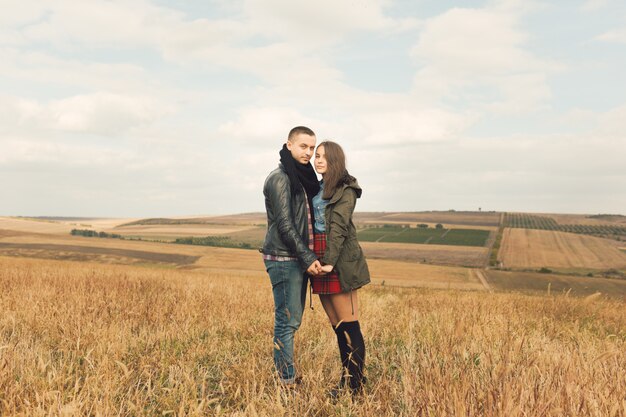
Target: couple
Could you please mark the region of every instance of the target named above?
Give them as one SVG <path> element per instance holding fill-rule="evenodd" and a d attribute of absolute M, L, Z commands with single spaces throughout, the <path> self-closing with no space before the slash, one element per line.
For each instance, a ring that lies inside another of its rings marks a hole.
<path fill-rule="evenodd" d="M 307 276 L 311 281 L 312 292 L 318 294 L 337 338 L 342 368 L 342 376 L 338 386 L 330 391 L 330 396 L 337 396 L 343 389 L 355 394 L 361 393 L 364 381 L 365 346 L 358 319 L 358 304 L 357 289 L 370 282 L 369 271 L 361 248 L 356 240 L 356 230 L 352 218 L 357 198 L 361 196 L 361 190 L 355 178 L 347 173 L 343 149 L 333 141 L 322 142 L 315 150 L 316 140 L 314 132 L 307 127 L 299 126 L 292 129 L 280 153 L 280 166 L 270 173 L 263 185 L 268 223 L 268 229 L 261 252 L 271 281 L 275 307 L 274 346 L 274 362 L 282 383 L 293 387 L 301 380 L 296 375 L 294 364 L 294 334 L 300 326 L 306 298 Z M 323 177 L 319 183 L 310 161 L 315 153 L 315 170 Z"/>

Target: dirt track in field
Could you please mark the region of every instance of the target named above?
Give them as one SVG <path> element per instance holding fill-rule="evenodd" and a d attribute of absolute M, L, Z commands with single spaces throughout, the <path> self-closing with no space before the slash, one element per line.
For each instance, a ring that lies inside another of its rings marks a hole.
<path fill-rule="evenodd" d="M 617 248 L 611 241 L 596 237 L 562 232 L 526 229 L 518 229 L 506 228 L 504 232 L 502 243 L 498 258 L 503 262 L 504 267 L 519 268 L 538 268 L 542 267 L 603 269 L 614 268 L 626 268 L 626 255 Z"/>

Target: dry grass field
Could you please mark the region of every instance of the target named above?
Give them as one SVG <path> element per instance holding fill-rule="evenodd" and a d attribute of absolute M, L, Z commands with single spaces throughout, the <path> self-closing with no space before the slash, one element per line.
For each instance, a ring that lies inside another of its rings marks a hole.
<path fill-rule="evenodd" d="M 402 262 L 393 260 L 371 259 L 368 263 L 373 283 L 378 284 L 407 287 L 420 287 L 446 289 L 469 290 L 484 290 L 484 287 L 470 268 L 450 267 L 433 265 L 417 264 L 413 262 Z"/>
<path fill-rule="evenodd" d="M 22 218 L 18 217 L 0 217 L 0 230 L 9 230 L 34 233 L 47 234 L 65 235 L 69 234 L 72 229 L 90 229 L 100 231 L 111 230 L 117 226 L 138 219 L 122 218 L 101 218 L 51 219 Z"/>
<path fill-rule="evenodd" d="M 51 234 L 69 234 L 71 230 L 74 226 L 54 221 L 37 220 L 29 219 L 23 219 L 11 217 L 0 217 L 0 229 L 27 232 Z"/>
<path fill-rule="evenodd" d="M 105 232 L 119 234 L 123 236 L 132 236 L 153 239 L 172 240 L 178 237 L 196 236 L 225 235 L 239 232 L 243 232 L 252 229 L 257 229 L 253 226 L 221 225 L 201 224 L 203 225 L 137 225 L 111 228 L 107 229 L 97 229 Z"/>
<path fill-rule="evenodd" d="M 140 224 L 165 224 L 169 223 L 174 224 L 218 225 L 256 226 L 266 224 L 267 218 L 265 213 L 257 212 L 253 213 L 244 213 L 228 215 L 224 215 L 204 216 L 200 215 L 192 216 L 171 216 L 166 218 L 156 219 L 147 218 L 145 219 L 134 219 L 128 222 L 120 223 L 119 226 L 124 227 Z"/>
<path fill-rule="evenodd" d="M 623 303 L 594 295 L 584 298 L 419 289 L 403 289 L 371 286 L 361 291 L 362 322 L 367 348 L 368 384 L 364 396 L 355 400 L 346 397 L 330 402 L 325 393 L 338 379 L 337 358 L 334 336 L 316 299 L 313 311 L 307 310 L 296 340 L 298 368 L 304 379 L 301 388 L 294 392 L 281 389 L 273 373 L 271 355 L 273 309 L 270 285 L 264 274 L 223 273 L 164 270 L 123 266 L 0 257 L 0 414 L 24 416 L 65 415 L 107 415 L 420 416 L 626 416 L 626 310 Z"/>
<path fill-rule="evenodd" d="M 264 268 L 258 251 L 185 245 L 177 245 L 165 243 L 93 238 L 65 235 L 52 235 L 0 230 L 0 256 L 26 257 L 48 259 L 59 259 L 75 261 L 128 265 L 152 266 L 191 269 L 203 269 L 209 271 L 246 271 L 263 272 Z"/>
<path fill-rule="evenodd" d="M 487 270 L 483 272 L 486 274 L 489 285 L 494 289 L 500 291 L 515 291 L 539 293 L 568 294 L 572 296 L 588 296 L 599 292 L 603 294 L 626 302 L 626 280 L 620 279 L 614 279 L 599 277 L 586 277 L 557 274 L 529 272 L 491 270 Z"/>
<path fill-rule="evenodd" d="M 154 242 L 91 238 L 77 236 L 33 233 L 5 230 L 0 230 L 0 256 L 20 257 L 154 267 L 162 269 L 191 269 L 211 273 L 264 274 L 264 267 L 258 252 L 253 250 L 170 244 Z M 467 289 L 478 290 L 485 289 L 476 276 L 475 270 L 458 266 L 480 267 L 487 248 L 361 242 L 369 259 L 374 283 L 384 283 L 388 286 L 403 286 L 454 289 Z M 519 276 L 504 281 L 504 285 L 494 284 L 495 289 L 523 291 L 547 288 L 546 275 L 519 272 Z M 615 287 L 604 283 L 616 282 L 618 286 L 626 281 L 601 279 L 593 277 L 585 285 L 588 293 L 597 291 L 618 297 L 622 292 L 611 293 Z M 577 289 L 580 277 L 560 275 L 557 281 Z"/>
<path fill-rule="evenodd" d="M 502 262 L 504 267 L 513 268 L 537 268 L 544 267 L 606 269 L 611 268 L 622 269 L 626 268 L 626 255 L 611 241 L 596 237 L 562 232 L 526 229 L 517 229 L 505 228 L 498 258 Z"/>
<path fill-rule="evenodd" d="M 572 224 L 593 225 L 622 225 L 626 224 L 626 217 L 617 215 L 612 216 L 610 215 L 595 217 L 590 217 L 590 215 L 576 214 L 556 214 L 552 213 L 550 214 L 537 214 L 539 215 L 553 218 L 557 223 L 567 225 Z"/>
<path fill-rule="evenodd" d="M 404 261 L 421 262 L 432 264 L 458 266 L 480 267 L 485 264 L 489 249 L 484 247 L 461 246 L 424 244 L 418 245 L 414 244 L 402 243 L 370 242 L 360 242 L 366 256 L 372 259 L 391 259 Z"/>

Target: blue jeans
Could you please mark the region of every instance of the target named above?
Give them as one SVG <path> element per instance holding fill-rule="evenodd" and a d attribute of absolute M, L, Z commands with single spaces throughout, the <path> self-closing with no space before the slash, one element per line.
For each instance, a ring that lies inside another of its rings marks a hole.
<path fill-rule="evenodd" d="M 282 382 L 287 384 L 295 382 L 294 351 L 294 335 L 300 326 L 306 299 L 306 293 L 307 281 L 304 276 L 304 272 L 297 261 L 271 261 L 265 260 L 265 265 L 271 281 L 275 308 L 274 335 L 274 363 Z"/>

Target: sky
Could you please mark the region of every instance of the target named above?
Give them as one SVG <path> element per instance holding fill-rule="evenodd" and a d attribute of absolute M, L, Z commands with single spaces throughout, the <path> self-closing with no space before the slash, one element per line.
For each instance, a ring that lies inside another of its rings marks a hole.
<path fill-rule="evenodd" d="M 255 212 L 264 211 L 263 185 L 266 175 L 278 165 L 280 149 L 291 127 L 303 124 L 315 130 L 318 140 L 333 140 L 344 146 L 348 168 L 364 189 L 356 211 L 479 210 L 576 213 L 626 213 L 626 2 L 619 0 L 544 1 L 524 0 L 451 1 L 439 0 L 105 0 L 0 0 L 0 215 L 114 217 L 157 217 Z"/>

